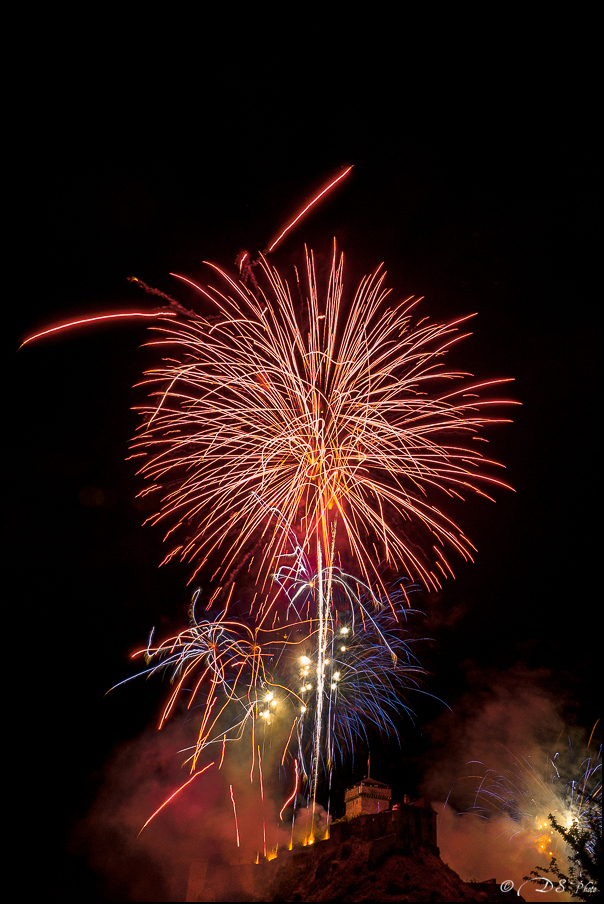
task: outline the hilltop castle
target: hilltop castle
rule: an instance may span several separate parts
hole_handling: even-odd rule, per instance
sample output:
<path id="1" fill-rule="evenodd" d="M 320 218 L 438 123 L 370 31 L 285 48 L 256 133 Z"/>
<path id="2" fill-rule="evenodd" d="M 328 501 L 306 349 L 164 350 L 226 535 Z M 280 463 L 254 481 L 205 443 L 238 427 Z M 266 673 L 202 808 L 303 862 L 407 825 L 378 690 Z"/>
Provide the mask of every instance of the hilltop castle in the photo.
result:
<path id="1" fill-rule="evenodd" d="M 509 897 L 493 878 L 482 882 L 465 882 L 441 860 L 437 846 L 436 813 L 421 800 L 412 802 L 406 797 L 402 803 L 391 806 L 391 787 L 368 776 L 345 792 L 346 816 L 331 824 L 324 840 L 279 851 L 273 859 L 261 858 L 259 862 L 200 860 L 191 865 L 186 896 L 186 902 L 235 901 L 288 901 L 339 900 L 495 902 L 509 904 Z M 515 895 L 514 900 L 520 903 L 526 899 Z"/>
<path id="2" fill-rule="evenodd" d="M 332 851 L 331 857 L 344 845 L 348 848 L 356 843 L 370 844 L 368 864 L 373 864 L 394 851 L 409 853 L 421 847 L 430 850 L 438 857 L 436 822 L 436 813 L 421 800 L 411 803 L 408 798 L 391 808 L 392 790 L 388 785 L 367 776 L 345 792 L 346 814 L 344 818 L 331 824 L 326 837 L 309 846 L 297 846 L 279 851 L 277 857 L 269 861 L 263 859 L 257 864 L 245 863 L 220 864 L 204 861 L 192 864 L 187 891 L 186 901 L 232 900 L 228 897 L 216 898 L 214 889 L 218 886 L 228 887 L 233 895 L 233 881 L 237 877 L 239 900 L 264 900 L 258 896 L 258 888 L 270 886 L 278 872 L 305 861 L 310 869 L 318 855 L 323 857 Z"/>

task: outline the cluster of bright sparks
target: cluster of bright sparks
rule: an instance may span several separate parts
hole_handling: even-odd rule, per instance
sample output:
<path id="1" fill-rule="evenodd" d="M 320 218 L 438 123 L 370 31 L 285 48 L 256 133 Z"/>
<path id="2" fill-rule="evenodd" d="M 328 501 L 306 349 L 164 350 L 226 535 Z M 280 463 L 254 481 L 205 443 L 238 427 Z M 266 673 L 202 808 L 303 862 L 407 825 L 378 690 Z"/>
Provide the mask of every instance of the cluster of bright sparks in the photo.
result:
<path id="1" fill-rule="evenodd" d="M 470 560 L 475 547 L 440 504 L 472 492 L 490 498 L 489 489 L 508 485 L 488 472 L 498 464 L 480 454 L 481 428 L 504 420 L 489 413 L 507 401 L 491 394 L 502 381 L 474 382 L 469 374 L 444 367 L 447 351 L 461 338 L 468 316 L 444 324 L 414 319 L 418 299 L 410 298 L 389 308 L 382 266 L 362 279 L 351 298 L 344 286 L 344 259 L 334 245 L 325 278 L 319 283 L 314 253 L 306 249 L 302 268 L 288 282 L 266 257 L 307 210 L 348 173 L 349 167 L 323 188 L 256 261 L 242 254 L 237 278 L 210 263 L 214 284 L 203 286 L 181 276 L 213 309 L 206 317 L 187 310 L 161 291 L 136 283 L 168 304 L 153 311 L 102 315 L 48 329 L 25 341 L 100 318 L 152 316 L 161 363 L 144 376 L 150 402 L 143 407 L 133 450 L 156 505 L 152 521 L 166 526 L 167 560 L 178 556 L 204 591 L 195 591 L 188 629 L 144 651 L 148 666 L 143 674 L 167 671 L 173 684 L 161 720 L 162 725 L 181 701 L 201 709 L 200 728 L 190 759 L 192 773 L 201 775 L 200 758 L 212 746 L 221 765 L 227 744 L 251 734 L 253 759 L 262 753 L 256 742 L 257 722 L 266 729 L 278 722 L 284 734 L 282 764 L 295 767 L 295 789 L 304 781 L 314 808 L 320 772 L 330 776 L 335 757 L 351 749 L 370 723 L 390 733 L 421 671 L 410 651 L 405 625 L 412 581 L 434 591 L 451 572 L 450 551 Z"/>

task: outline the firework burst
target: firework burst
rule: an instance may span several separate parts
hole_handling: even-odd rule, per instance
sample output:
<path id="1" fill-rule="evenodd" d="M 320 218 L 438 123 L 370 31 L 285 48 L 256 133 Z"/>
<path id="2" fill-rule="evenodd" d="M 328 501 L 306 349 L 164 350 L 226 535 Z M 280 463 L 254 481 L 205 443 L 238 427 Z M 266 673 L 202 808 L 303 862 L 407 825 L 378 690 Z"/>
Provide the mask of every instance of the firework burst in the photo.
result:
<path id="1" fill-rule="evenodd" d="M 142 459 L 140 472 L 159 501 L 152 521 L 169 525 L 166 535 L 172 545 L 166 559 L 176 556 L 191 565 L 193 581 L 215 552 L 219 555 L 216 598 L 227 589 L 236 573 L 255 556 L 259 572 L 269 572 L 287 540 L 278 522 L 267 519 L 267 510 L 278 510 L 296 533 L 301 548 L 329 566 L 338 526 L 338 550 L 359 568 L 364 581 L 374 584 L 379 564 L 386 561 L 434 590 L 451 571 L 448 548 L 471 560 L 474 545 L 440 507 L 439 496 L 462 498 L 468 490 L 490 498 L 489 488 L 508 485 L 487 472 L 498 464 L 484 457 L 476 447 L 481 427 L 502 421 L 488 413 L 503 400 L 486 396 L 503 380 L 475 383 L 464 373 L 444 369 L 444 358 L 468 317 L 447 323 L 413 322 L 414 298 L 386 309 L 385 274 L 379 269 L 362 281 L 349 305 L 344 300 L 343 258 L 334 249 L 326 288 L 318 289 L 313 253 L 306 252 L 304 287 L 297 271 L 295 288 L 305 301 L 297 306 L 291 286 L 262 256 L 254 280 L 236 280 L 214 266 L 223 287 L 195 287 L 217 307 L 219 319 L 171 319 L 157 328 L 161 336 L 153 342 L 165 355 L 162 365 L 146 374 L 151 403 L 140 409 L 142 422 L 133 446 Z M 424 543 L 409 539 L 416 530 Z"/>
<path id="2" fill-rule="evenodd" d="M 294 552 L 296 567 L 283 566 L 272 577 L 285 600 L 278 625 L 270 629 L 221 616 L 214 620 L 197 616 L 198 592 L 194 596 L 188 629 L 155 645 L 151 634 L 147 647 L 134 654 L 134 659 L 144 655 L 148 666 L 134 677 L 168 674 L 172 687 L 160 719 L 160 728 L 180 704 L 201 714 L 196 745 L 188 752 L 192 772 L 196 770 L 200 756 L 218 747 L 216 757 L 222 764 L 228 744 L 247 738 L 254 754 L 259 737 L 281 746 L 281 766 L 294 762 L 300 786 L 315 795 L 318 775 L 330 776 L 336 761 L 353 754 L 357 740 L 367 739 L 367 725 L 372 724 L 384 735 L 398 735 L 402 711 L 414 718 L 408 702 L 410 692 L 419 691 L 424 672 L 412 651 L 413 639 L 401 619 L 394 617 L 391 606 L 409 598 L 414 588 L 401 580 L 376 611 L 375 592 L 339 570 L 331 575 L 337 612 L 321 633 L 317 609 L 318 575 L 307 570 L 309 566 L 299 549 Z M 402 606 L 406 620 L 418 613 Z"/>
<path id="3" fill-rule="evenodd" d="M 510 754 L 511 766 L 503 772 L 487 768 L 479 778 L 473 806 L 467 811 L 488 819 L 495 815 L 507 815 L 518 827 L 512 837 L 534 846 L 538 852 L 552 856 L 555 852 L 556 843 L 549 819 L 552 814 L 564 830 L 576 825 L 581 830 L 589 830 L 592 818 L 598 818 L 601 824 L 602 783 L 601 774 L 601 746 L 597 755 L 588 750 L 579 756 L 570 741 L 568 746 L 547 757 L 540 763 L 534 763 L 532 759 Z"/>

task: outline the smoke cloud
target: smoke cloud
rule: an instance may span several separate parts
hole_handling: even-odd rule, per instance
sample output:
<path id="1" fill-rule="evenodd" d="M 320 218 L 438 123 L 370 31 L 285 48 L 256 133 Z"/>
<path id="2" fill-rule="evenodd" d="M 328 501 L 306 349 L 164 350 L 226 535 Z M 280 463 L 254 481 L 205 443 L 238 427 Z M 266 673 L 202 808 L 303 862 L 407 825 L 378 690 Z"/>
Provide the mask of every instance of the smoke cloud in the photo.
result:
<path id="1" fill-rule="evenodd" d="M 257 746 L 253 757 L 251 745 L 240 742 L 227 752 L 222 767 L 218 769 L 222 748 L 216 744 L 214 766 L 196 778 L 178 794 L 140 831 L 149 818 L 191 775 L 189 766 L 182 766 L 197 738 L 193 724 L 174 724 L 159 731 L 150 729 L 118 749 L 104 770 L 101 790 L 90 812 L 75 828 L 71 844 L 71 856 L 83 859 L 96 876 L 97 892 L 100 900 L 151 901 L 184 900 L 191 865 L 203 860 L 215 863 L 252 862 L 257 854 L 262 855 L 289 843 L 292 834 L 279 823 L 279 809 L 285 799 L 283 792 L 271 787 L 270 777 L 274 770 L 270 750 L 260 762 Z M 299 831 L 307 819 L 302 811 L 297 821 Z M 260 768 L 263 773 L 263 796 L 260 781 Z"/>
<path id="2" fill-rule="evenodd" d="M 527 901 L 542 901 L 548 893 L 558 901 L 572 900 L 567 894 L 553 891 L 558 883 L 552 876 L 554 887 L 539 892 L 536 885 L 523 884 L 523 878 L 538 866 L 548 866 L 550 861 L 544 836 L 538 832 L 533 815 L 544 800 L 546 819 L 557 792 L 551 783 L 552 761 L 557 751 L 567 752 L 572 746 L 578 771 L 587 739 L 584 731 L 568 728 L 563 717 L 564 701 L 547 690 L 552 678 L 547 670 L 530 671 L 520 665 L 504 673 L 479 669 L 469 664 L 467 671 L 468 691 L 454 711 L 445 713 L 428 729 L 432 742 L 429 762 L 425 771 L 422 791 L 438 813 L 438 841 L 442 859 L 465 880 L 511 880 Z M 487 770 L 510 779 L 510 788 L 518 775 L 528 781 L 516 781 L 521 812 L 503 812 L 500 800 L 476 795 Z M 553 832 L 544 831 L 548 839 L 554 837 L 555 855 L 564 860 L 561 839 Z"/>

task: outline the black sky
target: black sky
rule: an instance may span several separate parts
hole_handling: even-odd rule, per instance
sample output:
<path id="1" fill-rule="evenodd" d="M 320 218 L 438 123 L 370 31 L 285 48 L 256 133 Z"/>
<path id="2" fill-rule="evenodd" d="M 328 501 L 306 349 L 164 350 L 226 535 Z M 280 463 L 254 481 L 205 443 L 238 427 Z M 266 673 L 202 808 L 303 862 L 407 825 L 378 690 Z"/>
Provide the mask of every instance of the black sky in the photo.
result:
<path id="1" fill-rule="evenodd" d="M 140 734 L 159 710 L 159 687 L 146 684 L 105 698 L 105 691 L 129 672 L 127 657 L 154 627 L 181 625 L 189 602 L 185 570 L 176 564 L 157 570 L 163 552 L 159 531 L 141 525 L 146 513 L 133 499 L 140 486 L 133 462 L 126 460 L 141 392 L 131 388 L 152 360 L 140 325 L 113 325 L 72 332 L 15 351 L 25 335 L 72 316 L 154 304 L 126 280 L 132 274 L 190 304 L 194 301 L 169 275 L 170 270 L 203 281 L 205 259 L 230 268 L 240 250 L 260 251 L 314 190 L 350 162 L 353 174 L 287 238 L 279 255 L 285 266 L 305 244 L 327 251 L 334 235 L 345 254 L 351 282 L 384 260 L 394 299 L 423 294 L 422 313 L 445 318 L 476 311 L 472 337 L 457 348 L 455 362 L 482 377 L 515 376 L 509 395 L 523 404 L 511 412 L 515 423 L 490 430 L 491 449 L 517 493 L 499 492 L 496 505 L 470 498 L 459 518 L 478 548 L 475 564 L 456 563 L 457 578 L 424 605 L 435 645 L 427 655 L 433 675 L 428 689 L 453 708 L 481 670 L 548 670 L 550 691 L 564 699 L 569 721 L 585 726 L 597 719 L 596 662 L 597 477 L 596 440 L 599 418 L 599 319 L 594 321 L 594 148 L 583 105 L 531 83 L 530 90 L 500 83 L 486 106 L 475 97 L 447 101 L 418 115 L 393 104 L 363 117 L 352 97 L 337 105 L 327 127 L 277 104 L 277 110 L 245 100 L 227 116 L 192 108 L 180 119 L 167 102 L 132 104 L 116 92 L 101 89 L 82 106 L 58 90 L 55 104 L 42 92 L 39 121 L 45 149 L 29 170 L 18 227 L 26 257 L 11 307 L 16 312 L 9 394 L 16 403 L 11 429 L 9 565 L 17 568 L 10 610 L 18 613 L 17 645 L 24 657 L 10 683 L 27 688 L 26 700 L 17 691 L 30 773 L 42 768 L 43 780 L 35 779 L 30 821 L 56 825 L 60 845 L 99 793 L 104 762 L 117 745 Z M 437 717 L 438 706 L 419 704 L 419 727 Z M 411 747 L 410 782 L 420 771 Z"/>

